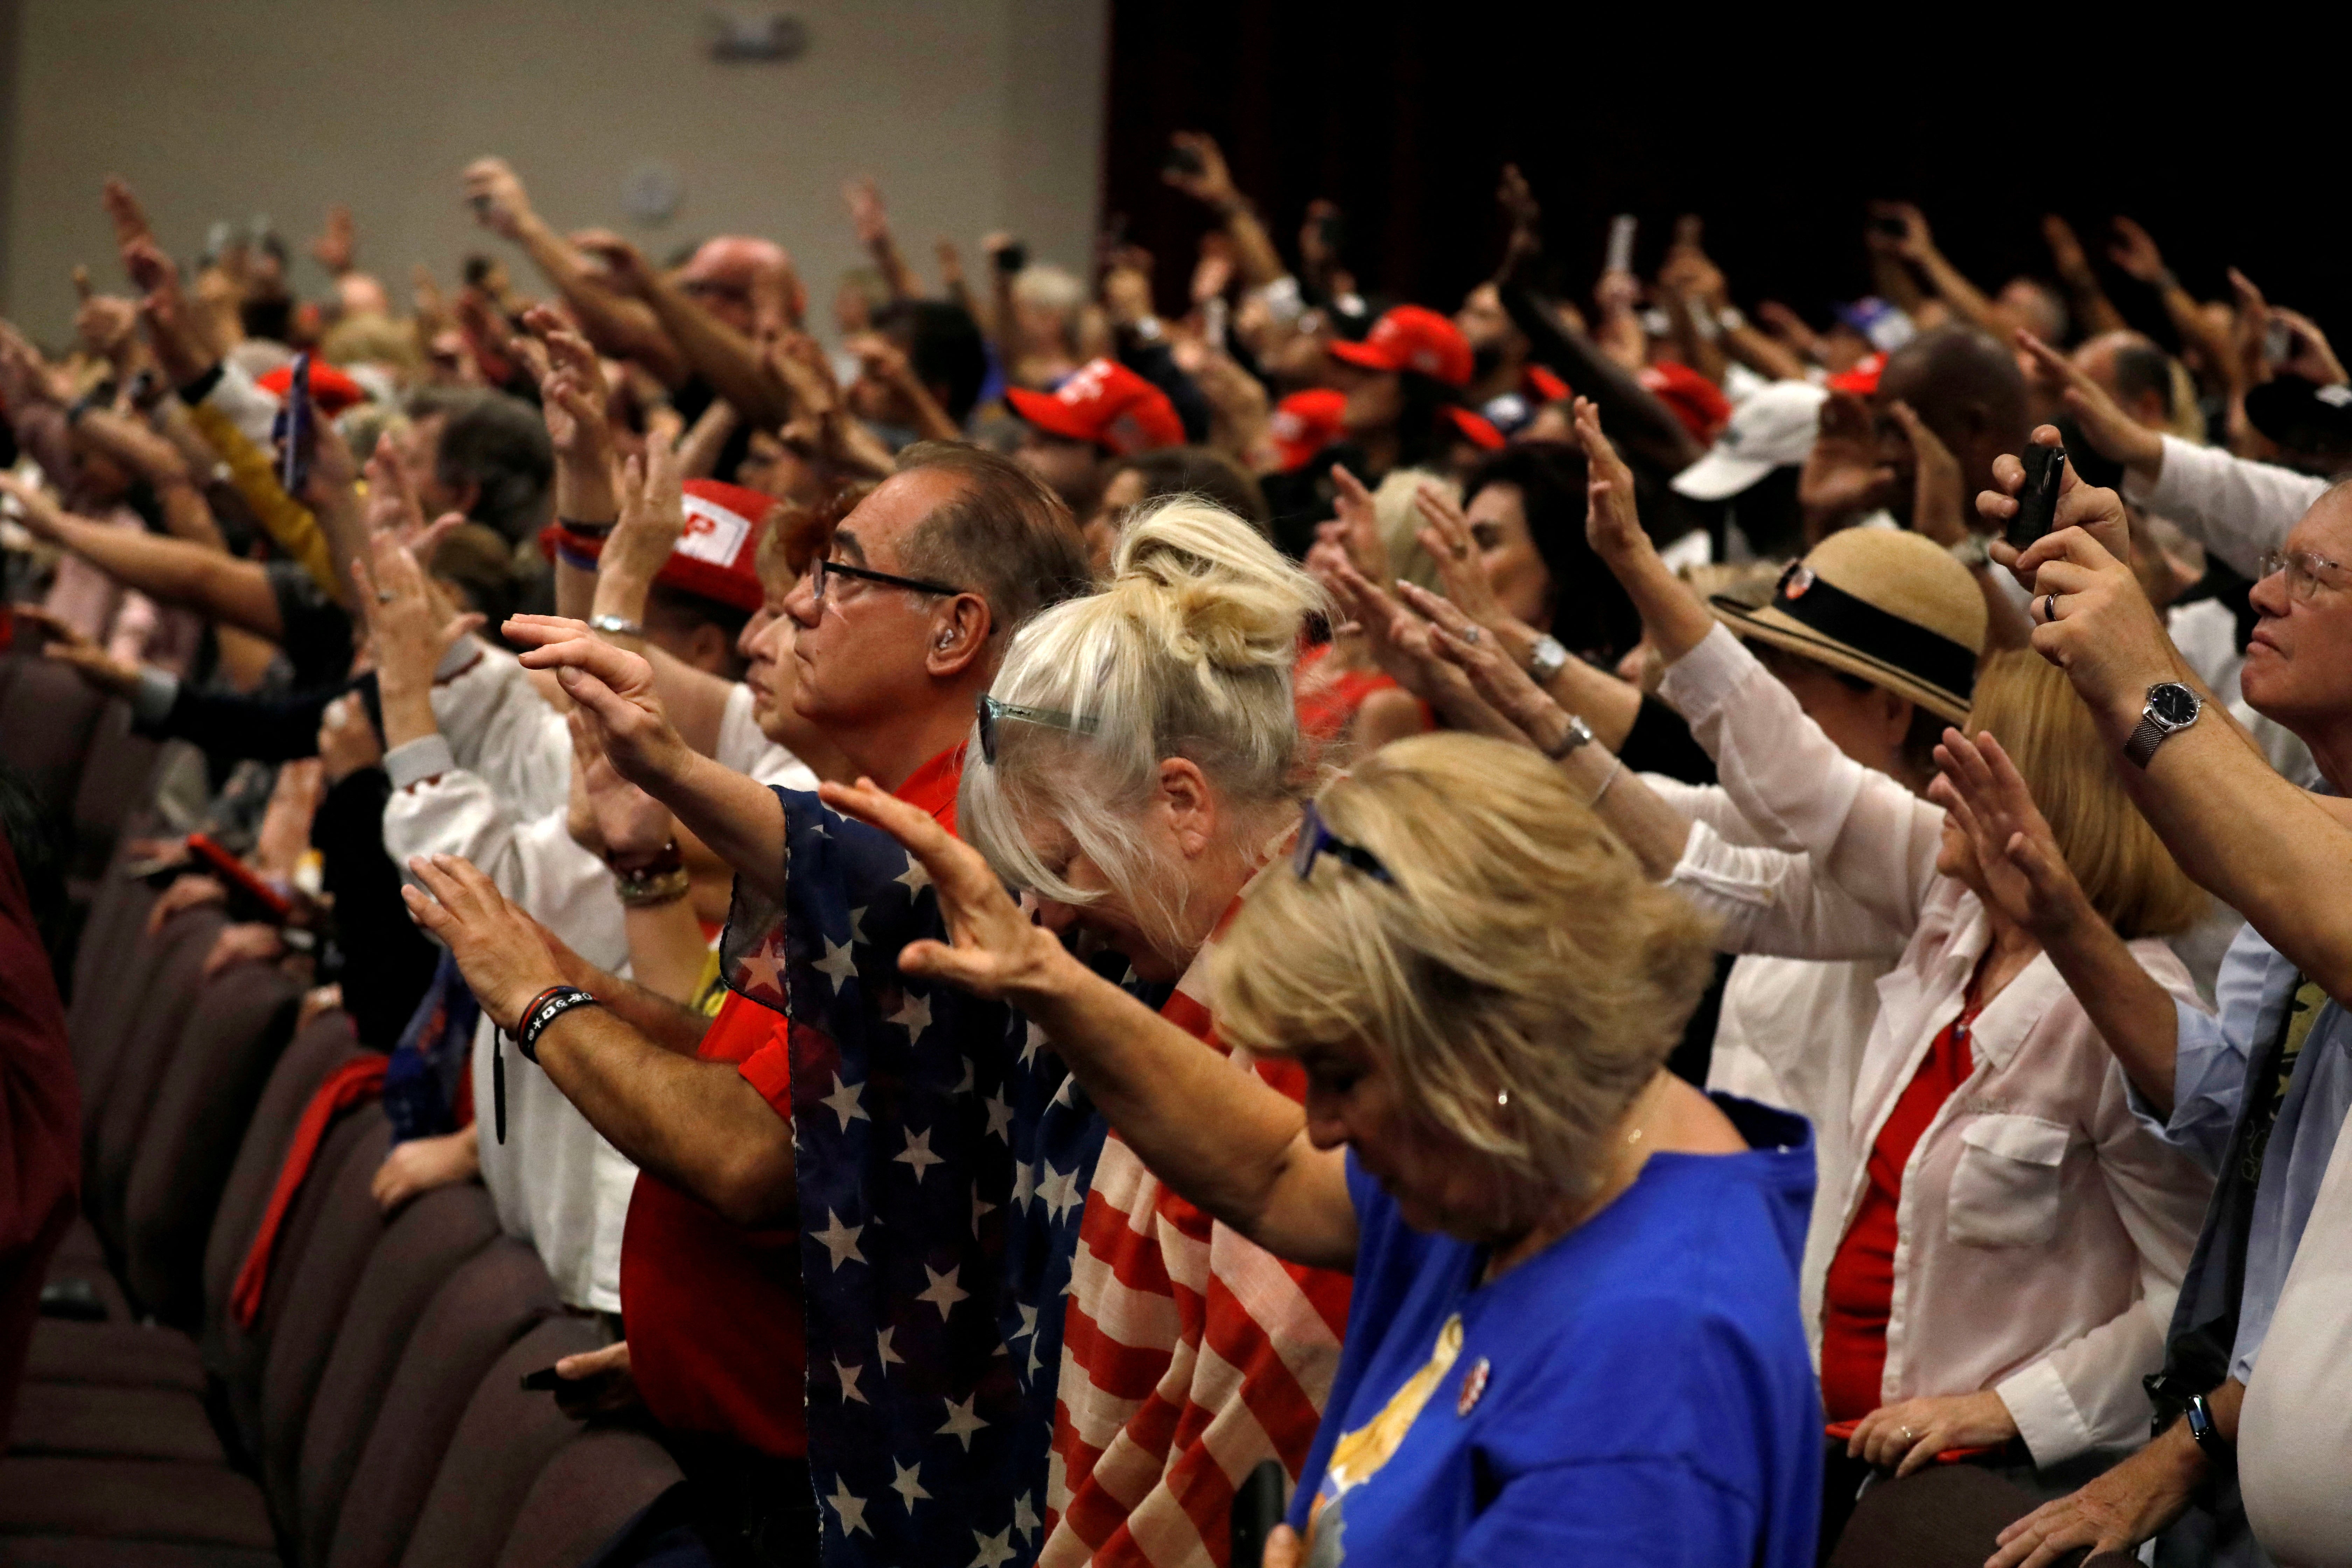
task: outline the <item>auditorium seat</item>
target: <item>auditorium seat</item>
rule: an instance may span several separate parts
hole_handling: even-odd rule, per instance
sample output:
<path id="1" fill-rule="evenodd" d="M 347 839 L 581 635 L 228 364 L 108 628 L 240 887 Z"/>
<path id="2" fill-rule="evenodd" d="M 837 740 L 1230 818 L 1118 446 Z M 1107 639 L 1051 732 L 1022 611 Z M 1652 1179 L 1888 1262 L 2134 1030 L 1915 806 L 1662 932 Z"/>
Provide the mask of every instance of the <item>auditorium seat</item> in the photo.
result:
<path id="1" fill-rule="evenodd" d="M 551 1394 L 520 1389 L 521 1378 L 567 1355 L 600 1349 L 606 1340 L 589 1321 L 561 1316 L 540 1324 L 506 1351 L 482 1377 L 458 1424 L 401 1561 L 404 1568 L 493 1568 L 533 1483 L 556 1451 L 580 1433 L 580 1424 L 561 1412 Z"/>
<path id="2" fill-rule="evenodd" d="M 148 797 L 160 744 L 131 731 L 131 710 L 126 701 L 115 700 L 104 703 L 93 724 L 90 742 L 71 803 L 68 878 L 87 882 L 97 876 L 111 858 L 118 836 Z"/>
<path id="3" fill-rule="evenodd" d="M 533 1482 L 498 1558 L 497 1568 L 577 1568 L 639 1511 L 684 1478 L 666 1450 L 643 1434 L 626 1429 L 592 1426 L 558 1450 Z"/>
<path id="4" fill-rule="evenodd" d="M 131 857 L 124 843 L 98 881 L 77 948 L 67 1000 L 68 1037 L 78 1070 L 82 1070 L 108 1021 L 131 1012 L 140 996 L 140 987 L 125 980 L 142 972 L 134 945 L 142 940 L 145 922 L 156 895 L 145 881 L 127 875 Z"/>
<path id="5" fill-rule="evenodd" d="M 326 1568 L 391 1568 L 403 1562 L 457 1433 L 485 1375 L 517 1342 L 562 1310 L 544 1268 L 528 1244 L 502 1237 L 487 1246 L 447 1280 L 421 1319 L 385 1390 L 383 1405 L 341 1509 Z M 579 1348 L 594 1348 L 595 1333 L 568 1341 Z"/>
<path id="6" fill-rule="evenodd" d="M 250 963 L 232 966 L 205 985 L 167 1063 L 138 1143 L 126 1194 L 123 1281 L 142 1312 L 169 1325 L 194 1331 L 201 1326 L 204 1305 L 203 1261 L 208 1237 L 232 1164 L 271 1069 L 290 1039 L 302 987 L 274 965 Z"/>
<path id="7" fill-rule="evenodd" d="M 202 984 L 201 966 L 226 920 L 216 906 L 181 911 L 166 922 L 152 965 L 124 980 L 149 991 L 138 1016 L 94 1084 L 85 1079 L 83 1205 L 114 1259 L 121 1257 L 129 1180 L 140 1132 Z"/>
<path id="8" fill-rule="evenodd" d="M 5 758 L 49 809 L 62 816 L 71 808 L 104 700 L 67 665 L 50 659 L 19 659 L 14 677 L 0 694 L 0 736 L 5 736 Z"/>
<path id="9" fill-rule="evenodd" d="M 1997 1549 L 1998 1531 L 2036 1507 L 2034 1497 L 2012 1483 L 1974 1464 L 1931 1465 L 1909 1477 L 1872 1486 L 1861 1495 L 1826 1568 L 1979 1568 Z M 2057 1560 L 2065 1568 L 2074 1568 L 2082 1557 L 2078 1551 Z"/>
<path id="10" fill-rule="evenodd" d="M 300 1253 L 271 1267 L 271 1289 L 285 1288 L 265 1357 L 260 1401 L 259 1476 L 275 1516 L 291 1518 L 303 1426 L 341 1321 L 384 1226 L 371 1188 L 389 1145 L 389 1123 L 373 1101 L 345 1118 L 362 1125 L 362 1133 L 335 1168 L 320 1167 L 309 1185 L 323 1187 L 324 1208 Z"/>
<path id="11" fill-rule="evenodd" d="M 285 1521 L 303 1563 L 322 1563 L 328 1559 L 337 1516 L 393 1376 L 420 1320 L 445 1282 L 499 1234 L 495 1210 L 484 1188 L 470 1183 L 425 1193 L 394 1215 L 370 1258 L 338 1331 L 302 1434 L 294 1509 Z"/>
<path id="12" fill-rule="evenodd" d="M 79 1536 L 104 1542 L 146 1542 L 236 1549 L 274 1560 L 276 1540 L 259 1490 L 249 1479 L 216 1465 L 151 1460 L 21 1456 L 0 1462 L 0 1536 Z"/>

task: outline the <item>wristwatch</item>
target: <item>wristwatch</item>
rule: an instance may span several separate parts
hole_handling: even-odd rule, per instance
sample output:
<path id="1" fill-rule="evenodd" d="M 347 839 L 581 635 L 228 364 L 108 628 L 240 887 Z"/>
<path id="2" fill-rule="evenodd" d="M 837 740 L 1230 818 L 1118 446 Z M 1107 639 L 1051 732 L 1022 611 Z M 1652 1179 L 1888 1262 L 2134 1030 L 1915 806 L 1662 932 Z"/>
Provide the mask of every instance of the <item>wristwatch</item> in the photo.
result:
<path id="1" fill-rule="evenodd" d="M 2221 1434 L 2211 1414 L 2208 1395 L 2200 1393 L 2188 1402 L 2185 1416 L 2190 1436 L 2200 1449 L 2217 1469 L 2226 1469 L 2235 1464 L 2234 1444 Z"/>
<path id="2" fill-rule="evenodd" d="M 1989 546 L 1986 537 L 1970 531 L 1960 541 L 1948 547 L 1948 552 L 1957 562 L 1972 572 L 1984 569 L 1990 562 Z"/>
<path id="3" fill-rule="evenodd" d="M 1547 634 L 1538 636 L 1531 646 L 1528 661 L 1528 672 L 1538 685 L 1548 686 L 1565 666 L 1570 656 L 1563 645 L 1555 637 Z"/>
<path id="4" fill-rule="evenodd" d="M 2139 722 L 2130 735 L 2124 749 L 2125 756 L 2139 768 L 2147 768 L 2159 746 L 2168 736 L 2195 723 L 2201 710 L 2201 700 L 2193 689 L 2176 681 L 2154 683 L 2147 690 L 2146 706 Z"/>
<path id="5" fill-rule="evenodd" d="M 1571 714 L 1569 718 L 1568 729 L 1561 740 L 1546 752 L 1547 758 L 1555 762 L 1563 761 L 1575 752 L 1596 739 L 1594 732 L 1585 720 L 1580 715 Z"/>

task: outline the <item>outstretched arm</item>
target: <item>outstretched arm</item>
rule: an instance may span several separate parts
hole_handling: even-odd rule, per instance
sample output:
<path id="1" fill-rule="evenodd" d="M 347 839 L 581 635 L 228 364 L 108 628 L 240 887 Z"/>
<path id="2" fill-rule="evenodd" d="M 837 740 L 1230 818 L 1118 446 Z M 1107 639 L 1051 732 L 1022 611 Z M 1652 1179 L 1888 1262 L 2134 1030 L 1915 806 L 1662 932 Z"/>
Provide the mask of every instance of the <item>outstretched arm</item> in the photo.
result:
<path id="1" fill-rule="evenodd" d="M 67 513 L 37 487 L 0 473 L 0 493 L 14 497 L 23 508 L 23 520 L 28 530 L 80 557 L 129 587 L 164 603 L 189 607 L 210 618 L 277 642 L 285 632 L 264 568 L 199 543 L 105 524 Z"/>
<path id="2" fill-rule="evenodd" d="M 550 617 L 516 617 L 506 624 L 509 637 L 541 643 L 520 657 L 526 668 L 553 669 L 565 691 L 583 706 L 595 743 L 623 777 L 670 808 L 678 820 L 771 901 L 782 901 L 785 882 L 786 826 L 782 804 L 771 789 L 696 751 L 678 733 L 657 690 L 653 667 L 646 658 L 599 640 L 573 623 L 549 624 Z"/>
<path id="3" fill-rule="evenodd" d="M 702 1060 L 664 1048 L 606 1007 L 579 1007 L 564 1015 L 540 1036 L 538 1063 L 602 1135 L 643 1169 L 704 1201 L 732 1223 L 749 1227 L 787 1221 L 793 1213 L 795 1181 L 791 1126 L 731 1064 Z M 461 858 L 419 856 L 408 864 L 424 887 L 403 886 L 412 918 L 447 945 L 476 996 L 497 1026 L 512 1034 L 533 997 L 567 979 L 532 921 L 505 899 L 487 876 Z"/>
<path id="4" fill-rule="evenodd" d="M 1025 919 L 979 853 L 951 837 L 927 815 L 862 781 L 857 786 L 823 785 L 825 804 L 891 833 L 929 872 L 950 941 L 912 942 L 898 955 L 902 973 L 940 981 L 1011 1004 L 1043 1027 L 1114 1127 L 1157 1176 L 1181 1195 L 1280 1258 L 1318 1267 L 1351 1271 L 1359 1237 L 1340 1152 L 1313 1146 L 1297 1104 L 1086 968 L 1051 933 Z"/>
<path id="5" fill-rule="evenodd" d="M 2352 923 L 2344 920 L 2338 890 L 2352 878 L 2352 826 L 2275 772 L 2259 748 L 2181 659 L 2128 566 L 2127 533 L 2121 500 L 2113 491 L 2083 484 L 2069 468 L 2063 475 L 2054 531 L 2020 555 L 2000 542 L 1991 549 L 2037 596 L 2034 648 L 2064 670 L 2099 723 L 2126 790 L 2191 879 L 2247 917 L 2265 939 L 2337 999 L 2352 997 Z M 2165 740 L 2144 768 L 2119 754 L 2141 718 L 2151 685 L 2174 680 L 2198 690 L 2204 705 L 2196 721 Z M 1994 466 L 2000 490 L 1982 493 L 1979 509 L 1998 527 L 2013 515 L 2023 470 L 2017 458 L 2004 455 Z M 2048 620 L 2045 595 L 2053 597 L 2057 619 Z M 2113 540 L 2123 560 L 2102 543 Z"/>

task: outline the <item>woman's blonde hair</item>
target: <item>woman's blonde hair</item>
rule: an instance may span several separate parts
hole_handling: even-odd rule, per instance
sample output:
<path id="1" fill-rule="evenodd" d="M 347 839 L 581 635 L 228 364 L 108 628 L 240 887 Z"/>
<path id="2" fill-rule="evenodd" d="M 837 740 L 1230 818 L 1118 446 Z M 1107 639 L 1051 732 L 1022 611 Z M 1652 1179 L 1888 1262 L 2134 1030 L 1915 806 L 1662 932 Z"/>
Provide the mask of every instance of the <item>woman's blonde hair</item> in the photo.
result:
<path id="1" fill-rule="evenodd" d="M 1093 899 L 1046 868 L 1031 846 L 1024 825 L 1045 818 L 1060 823 L 1157 941 L 1180 936 L 1181 884 L 1155 863 L 1138 824 L 1159 788 L 1160 763 L 1178 756 L 1193 762 L 1244 823 L 1295 798 L 1306 783 L 1291 679 L 1305 618 L 1328 609 L 1322 590 L 1248 522 L 1199 496 L 1187 493 L 1140 509 L 1120 536 L 1104 588 L 1045 610 L 1019 629 L 990 690 L 996 700 L 1056 716 L 1055 722 L 1006 716 L 996 723 L 993 763 L 976 742 L 968 748 L 958 807 L 959 830 L 1008 881 L 1064 903 Z"/>
<path id="2" fill-rule="evenodd" d="M 2126 940 L 2182 932 L 2201 917 L 2208 901 L 2127 798 L 2092 715 L 2063 672 L 2030 649 L 2012 649 L 1989 655 L 1979 673 L 1967 732 L 1990 731 L 2010 754 L 2049 824 L 2063 858 L 2093 906 Z"/>
<path id="3" fill-rule="evenodd" d="M 1671 1052 L 1710 974 L 1709 925 L 1689 903 L 1647 879 L 1632 853 L 1586 806 L 1556 769 L 1527 748 L 1464 734 L 1435 734 L 1392 742 L 1321 791 L 1316 812 L 1331 832 L 1379 858 L 1391 883 L 1324 855 L 1303 881 L 1285 869 L 1263 879 L 1215 949 L 1210 978 L 1220 1036 L 1259 1054 L 1290 1054 L 1312 1045 L 1360 1041 L 1395 1075 L 1402 1100 L 1426 1121 L 1519 1179 L 1564 1194 L 1587 1194 L 1605 1166 L 1612 1128 Z"/>

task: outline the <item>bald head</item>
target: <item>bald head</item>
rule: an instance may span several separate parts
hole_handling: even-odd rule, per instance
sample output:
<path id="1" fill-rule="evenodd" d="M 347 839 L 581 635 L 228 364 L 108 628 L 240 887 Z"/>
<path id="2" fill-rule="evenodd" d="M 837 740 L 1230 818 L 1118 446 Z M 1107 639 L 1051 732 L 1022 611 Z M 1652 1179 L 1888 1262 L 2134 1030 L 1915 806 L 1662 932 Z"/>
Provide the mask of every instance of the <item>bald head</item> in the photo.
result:
<path id="1" fill-rule="evenodd" d="M 2021 450 L 2029 429 L 2026 385 L 2011 353 L 1990 337 L 1967 328 L 1947 327 L 1914 339 L 1891 355 L 1882 374 L 1876 395 L 1879 404 L 1905 401 L 1958 458 L 1968 495 L 1991 485 L 1991 462 L 2001 454 Z"/>
<path id="2" fill-rule="evenodd" d="M 677 276 L 677 282 L 707 308 L 739 331 L 751 331 L 758 288 L 763 279 L 788 273 L 791 264 L 788 253 L 774 242 L 755 237 L 722 236 L 705 241 Z"/>
<path id="3" fill-rule="evenodd" d="M 2150 339 L 2128 329 L 2104 332 L 2085 342 L 2071 355 L 2074 364 L 2108 393 L 2137 422 L 2154 429 L 2168 429 L 2172 418 L 2173 384 L 2169 359 Z"/>

